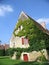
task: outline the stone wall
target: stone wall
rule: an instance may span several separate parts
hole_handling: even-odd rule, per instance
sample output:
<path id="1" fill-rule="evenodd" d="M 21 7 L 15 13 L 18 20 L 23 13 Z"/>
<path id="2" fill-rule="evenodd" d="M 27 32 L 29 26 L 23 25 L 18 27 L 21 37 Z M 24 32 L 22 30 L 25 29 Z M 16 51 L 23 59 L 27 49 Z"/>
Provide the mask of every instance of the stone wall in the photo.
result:
<path id="1" fill-rule="evenodd" d="M 22 45 L 22 38 L 24 37 L 14 37 L 16 38 L 12 38 L 10 41 L 10 48 L 28 48 L 29 47 L 29 43 L 25 45 L 26 44 Z"/>
<path id="2" fill-rule="evenodd" d="M 42 55 L 40 51 L 36 52 L 38 51 L 33 51 L 29 53 L 27 52 L 22 52 L 21 57 L 20 55 L 20 60 L 23 60 L 24 61 L 23 55 L 26 54 L 27 54 L 28 58 L 28 61 L 34 61 L 39 57 Z M 46 49 L 43 49 L 42 52 L 44 51 L 43 55 L 44 55 L 47 60 L 48 60 L 48 57 Z M 16 52 L 15 52 L 12 57 L 12 59 L 16 59 Z"/>
<path id="3" fill-rule="evenodd" d="M 40 51 L 36 52 L 38 51 L 33 51 L 29 53 L 25 52 L 24 51 L 21 55 L 21 60 L 25 60 L 23 58 L 23 54 L 27 54 L 28 56 L 28 61 L 34 61 L 39 57 L 42 55 Z M 48 61 L 48 57 L 46 49 L 43 49 L 42 52 L 45 52 L 43 54 Z"/>

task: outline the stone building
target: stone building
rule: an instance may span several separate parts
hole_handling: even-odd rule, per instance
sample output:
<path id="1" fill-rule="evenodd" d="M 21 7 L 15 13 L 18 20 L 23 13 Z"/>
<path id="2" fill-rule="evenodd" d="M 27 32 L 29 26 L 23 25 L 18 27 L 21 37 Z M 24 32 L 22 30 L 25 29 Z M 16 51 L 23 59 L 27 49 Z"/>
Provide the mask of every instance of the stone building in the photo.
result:
<path id="1" fill-rule="evenodd" d="M 10 48 L 27 48 L 31 45 L 29 45 L 29 41 L 27 37 L 26 39 L 25 36 L 20 36 L 22 37 L 16 36 L 15 37 L 13 33 L 10 39 Z M 36 51 L 33 51 L 29 53 L 27 52 L 23 52 L 21 55 L 20 59 L 26 61 L 34 61 L 38 58 L 37 57 L 41 56 L 41 53 Z M 45 22 L 44 22 L 41 24 L 38 23 L 33 19 L 23 12 L 21 12 L 21 13 L 18 20 L 23 20 L 21 21 L 28 19 L 29 18 L 34 21 L 35 25 L 41 30 L 48 35 L 49 35 L 49 31 L 46 29 Z M 17 30 L 15 30 L 15 34 L 16 34 L 21 30 L 23 29 L 23 26 L 19 26 Z M 44 50 L 44 54 L 47 59 L 47 53 L 45 49 Z M 15 52 L 13 59 L 15 59 L 15 54 L 16 54 Z M 15 26 L 15 28 L 16 28 L 16 27 Z"/>

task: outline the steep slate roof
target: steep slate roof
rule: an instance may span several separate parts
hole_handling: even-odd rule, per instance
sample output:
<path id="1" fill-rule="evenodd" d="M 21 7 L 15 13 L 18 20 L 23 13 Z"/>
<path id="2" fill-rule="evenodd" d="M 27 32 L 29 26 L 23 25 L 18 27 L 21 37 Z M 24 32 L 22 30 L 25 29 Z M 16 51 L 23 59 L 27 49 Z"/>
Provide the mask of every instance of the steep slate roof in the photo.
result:
<path id="1" fill-rule="evenodd" d="M 40 24 L 33 19 L 25 13 L 22 11 L 19 18 L 20 19 L 22 20 L 30 18 L 32 20 L 33 20 L 33 21 L 38 28 L 40 28 L 40 30 L 41 30 L 45 33 L 49 35 L 49 30 L 46 29 Z"/>

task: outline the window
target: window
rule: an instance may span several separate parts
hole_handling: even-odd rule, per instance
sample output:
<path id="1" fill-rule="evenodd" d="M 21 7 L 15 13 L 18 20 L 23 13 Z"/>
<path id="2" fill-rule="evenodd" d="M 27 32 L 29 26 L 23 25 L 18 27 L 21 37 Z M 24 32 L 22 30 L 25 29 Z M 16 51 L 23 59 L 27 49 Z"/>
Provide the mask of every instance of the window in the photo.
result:
<path id="1" fill-rule="evenodd" d="M 24 46 L 24 38 L 22 38 L 22 43 Z"/>
<path id="2" fill-rule="evenodd" d="M 24 38 L 22 38 L 22 42 L 23 46 L 24 44 L 28 44 L 28 39 Z"/>
<path id="3" fill-rule="evenodd" d="M 19 30 L 21 30 L 21 26 L 19 26 Z"/>

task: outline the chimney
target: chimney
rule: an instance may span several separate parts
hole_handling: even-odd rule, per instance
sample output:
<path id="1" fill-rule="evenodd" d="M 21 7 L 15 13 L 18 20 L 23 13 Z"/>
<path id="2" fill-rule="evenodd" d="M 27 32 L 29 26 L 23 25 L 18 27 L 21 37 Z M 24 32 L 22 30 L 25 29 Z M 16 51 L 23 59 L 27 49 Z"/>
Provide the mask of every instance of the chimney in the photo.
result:
<path id="1" fill-rule="evenodd" d="M 41 22 L 42 27 L 46 29 L 46 23 L 45 22 Z"/>

